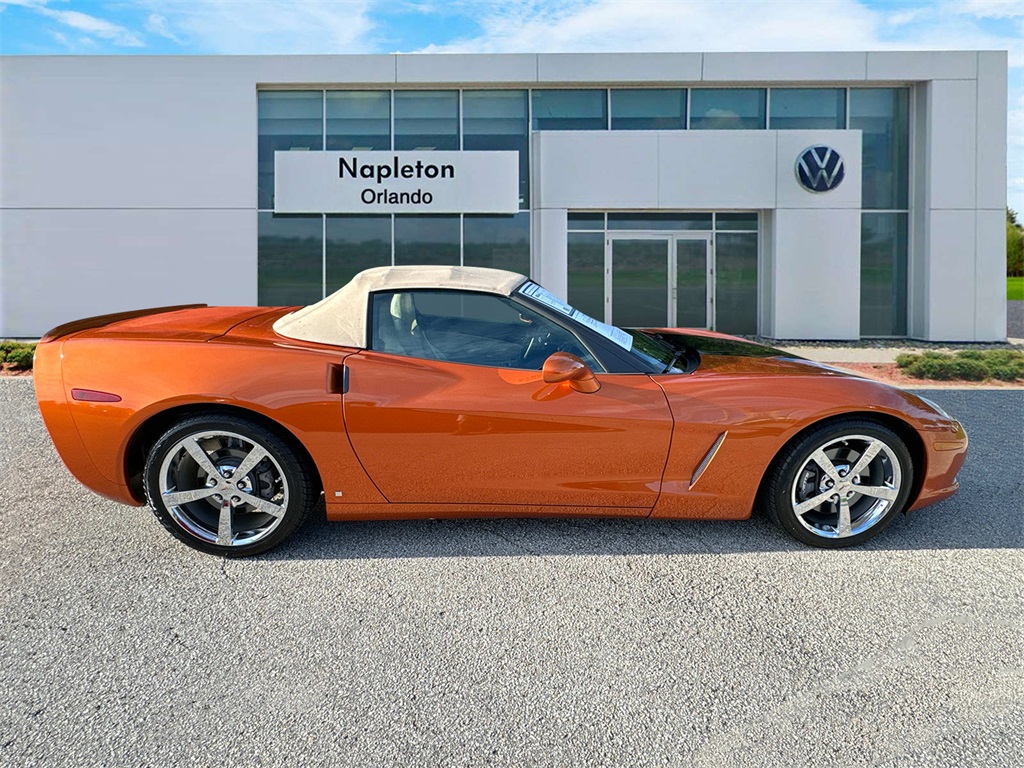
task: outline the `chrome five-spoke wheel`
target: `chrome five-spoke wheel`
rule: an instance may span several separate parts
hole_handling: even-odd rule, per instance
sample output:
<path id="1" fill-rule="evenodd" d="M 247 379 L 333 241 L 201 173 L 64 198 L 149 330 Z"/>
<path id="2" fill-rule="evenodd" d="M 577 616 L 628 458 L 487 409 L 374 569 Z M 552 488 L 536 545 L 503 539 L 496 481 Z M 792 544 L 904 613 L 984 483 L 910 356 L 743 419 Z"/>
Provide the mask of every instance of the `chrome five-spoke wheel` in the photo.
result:
<path id="1" fill-rule="evenodd" d="M 826 538 L 843 538 L 858 535 L 866 531 L 879 521 L 897 498 L 902 484 L 902 470 L 893 449 L 879 439 L 867 435 L 853 434 L 831 440 L 816 448 L 797 473 L 792 486 L 791 501 L 797 520 L 810 532 Z"/>
<path id="2" fill-rule="evenodd" d="M 862 542 L 883 530 L 905 505 L 912 485 L 913 467 L 909 451 L 901 438 L 886 426 L 868 421 L 849 419 L 826 424 L 811 431 L 785 448 L 774 463 L 762 500 L 770 516 L 797 539 L 816 546 L 841 547 Z"/>
<path id="3" fill-rule="evenodd" d="M 146 467 L 146 490 L 155 514 L 173 534 L 190 545 L 204 551 L 232 556 L 254 554 L 270 548 L 285 538 L 301 521 L 310 504 L 310 484 L 304 464 L 287 443 L 257 424 L 229 416 L 213 419 L 193 418 L 184 421 L 164 435 L 153 448 Z"/>

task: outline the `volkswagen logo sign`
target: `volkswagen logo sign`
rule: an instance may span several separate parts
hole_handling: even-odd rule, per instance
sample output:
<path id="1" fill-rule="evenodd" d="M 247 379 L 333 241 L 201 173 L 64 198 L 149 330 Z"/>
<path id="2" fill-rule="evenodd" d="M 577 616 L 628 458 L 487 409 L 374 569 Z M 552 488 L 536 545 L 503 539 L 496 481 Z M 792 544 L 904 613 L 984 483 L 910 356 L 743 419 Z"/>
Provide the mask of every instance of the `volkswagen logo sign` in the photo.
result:
<path id="1" fill-rule="evenodd" d="M 796 175 L 799 182 L 807 191 L 819 193 L 830 191 L 839 186 L 845 177 L 844 161 L 837 151 L 830 147 L 822 145 L 806 148 L 798 157 L 796 165 Z"/>

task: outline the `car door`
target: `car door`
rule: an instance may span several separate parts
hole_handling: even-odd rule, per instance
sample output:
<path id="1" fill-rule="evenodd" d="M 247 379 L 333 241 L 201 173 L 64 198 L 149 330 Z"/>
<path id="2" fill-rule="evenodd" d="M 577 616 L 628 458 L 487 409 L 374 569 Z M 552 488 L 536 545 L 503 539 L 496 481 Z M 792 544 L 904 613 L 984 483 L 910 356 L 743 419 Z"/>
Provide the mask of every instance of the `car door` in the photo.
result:
<path id="1" fill-rule="evenodd" d="M 566 383 L 546 384 L 539 368 L 550 351 L 570 351 L 600 367 L 581 341 L 549 320 L 502 297 L 446 291 L 375 294 L 371 320 L 371 348 L 346 359 L 348 386 L 343 402 L 347 432 L 360 462 L 389 502 L 500 505 L 512 504 L 619 508 L 646 514 L 656 501 L 671 439 L 672 417 L 662 390 L 646 374 L 597 374 L 602 387 L 595 393 L 581 393 Z"/>

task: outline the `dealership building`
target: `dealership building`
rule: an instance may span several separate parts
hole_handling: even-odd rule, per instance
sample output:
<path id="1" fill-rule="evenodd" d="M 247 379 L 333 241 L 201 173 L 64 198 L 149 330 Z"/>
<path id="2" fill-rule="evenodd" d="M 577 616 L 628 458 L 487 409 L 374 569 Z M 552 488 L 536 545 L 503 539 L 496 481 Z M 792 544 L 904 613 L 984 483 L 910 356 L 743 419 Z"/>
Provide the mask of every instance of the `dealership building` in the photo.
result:
<path id="1" fill-rule="evenodd" d="M 171 304 L 290 305 L 314 303 L 364 268 L 393 264 L 464 264 L 522 271 L 593 317 L 622 326 L 686 326 L 783 339 L 837 340 L 896 336 L 941 341 L 993 341 L 1006 339 L 1005 254 L 1007 60 L 1004 51 L 941 52 L 251 56 L 0 56 L 0 337 L 37 337 L 54 325 L 85 316 Z"/>

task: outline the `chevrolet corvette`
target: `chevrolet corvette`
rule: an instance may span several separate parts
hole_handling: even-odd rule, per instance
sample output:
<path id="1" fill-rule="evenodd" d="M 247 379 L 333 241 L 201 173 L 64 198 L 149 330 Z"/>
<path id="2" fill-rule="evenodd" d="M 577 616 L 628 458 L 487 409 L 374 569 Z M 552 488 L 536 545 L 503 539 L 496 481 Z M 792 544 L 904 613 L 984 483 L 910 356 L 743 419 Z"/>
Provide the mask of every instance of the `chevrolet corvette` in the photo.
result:
<path id="1" fill-rule="evenodd" d="M 65 465 L 88 489 L 126 505 L 148 506 L 177 539 L 203 552 L 232 557 L 263 553 L 287 539 L 322 500 L 329 520 L 467 517 L 601 516 L 741 520 L 759 509 L 800 542 L 830 549 L 862 543 L 885 529 L 899 513 L 932 504 L 955 494 L 968 443 L 963 427 L 934 403 L 910 393 L 742 339 L 704 330 L 622 329 L 591 319 L 523 275 L 480 267 L 371 268 L 319 303 L 299 308 L 179 306 L 122 313 L 72 322 L 50 331 L 36 348 L 35 385 L 43 420 Z"/>

